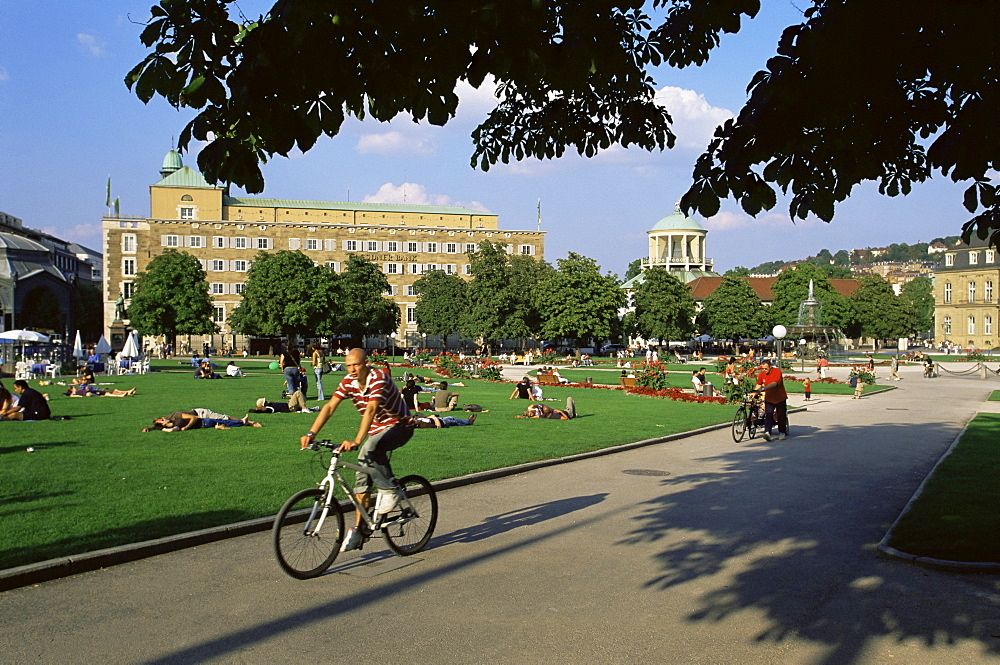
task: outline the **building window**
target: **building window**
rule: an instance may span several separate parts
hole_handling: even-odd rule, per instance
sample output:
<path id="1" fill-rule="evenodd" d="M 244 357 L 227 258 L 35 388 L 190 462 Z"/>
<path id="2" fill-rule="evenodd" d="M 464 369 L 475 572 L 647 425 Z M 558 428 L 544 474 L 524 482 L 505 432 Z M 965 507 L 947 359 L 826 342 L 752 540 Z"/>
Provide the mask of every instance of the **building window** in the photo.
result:
<path id="1" fill-rule="evenodd" d="M 377 252 L 379 248 L 378 247 L 378 241 L 366 241 L 365 244 L 367 252 Z"/>
<path id="2" fill-rule="evenodd" d="M 344 240 L 344 251 L 358 251 L 358 241 L 354 240 Z"/>
<path id="3" fill-rule="evenodd" d="M 233 237 L 233 247 L 236 249 L 248 249 L 248 238 L 244 237 Z"/>
<path id="4" fill-rule="evenodd" d="M 422 273 L 421 265 L 416 263 L 411 263 L 409 270 L 410 274 L 418 275 Z"/>
<path id="5" fill-rule="evenodd" d="M 425 272 L 427 272 L 440 269 L 438 264 L 430 263 L 432 264 L 426 264 L 425 268 Z"/>
<path id="6" fill-rule="evenodd" d="M 180 219 L 187 220 L 194 219 L 194 207 L 180 207 L 179 211 Z"/>
<path id="7" fill-rule="evenodd" d="M 969 260 L 969 264 L 974 265 L 978 264 L 979 252 L 977 251 L 972 251 L 968 253 Z"/>
<path id="8" fill-rule="evenodd" d="M 246 272 L 248 269 L 248 262 L 245 260 L 234 260 L 232 263 L 232 270 L 239 272 Z"/>
<path id="9" fill-rule="evenodd" d="M 386 273 L 394 275 L 401 274 L 401 264 L 395 263 L 387 263 L 385 267 L 386 267 Z"/>
<path id="10" fill-rule="evenodd" d="M 465 243 L 465 253 L 474 253 L 478 250 L 478 246 L 474 243 Z"/>
<path id="11" fill-rule="evenodd" d="M 416 323 L 415 307 L 407 307 L 406 312 L 406 323 L 411 324 Z"/>
<path id="12" fill-rule="evenodd" d="M 520 245 L 520 254 L 529 256 L 534 255 L 534 246 L 530 245 Z"/>
<path id="13" fill-rule="evenodd" d="M 339 267 L 339 262 L 331 261 L 327 261 L 325 264 L 327 268 L 335 272 L 339 272 L 340 268 Z"/>
<path id="14" fill-rule="evenodd" d="M 992 316 L 988 315 L 984 317 L 984 335 L 992 335 Z"/>
<path id="15" fill-rule="evenodd" d="M 425 246 L 426 248 L 426 252 L 431 253 L 438 253 L 439 249 L 438 248 L 438 242 L 427 242 Z"/>
<path id="16" fill-rule="evenodd" d="M 950 334 L 952 326 L 952 320 L 950 316 L 945 316 L 943 319 L 943 330 L 945 334 Z"/>
<path id="17" fill-rule="evenodd" d="M 386 241 L 386 252 L 398 252 L 398 248 L 399 244 L 397 241 Z"/>
<path id="18" fill-rule="evenodd" d="M 214 323 L 220 324 L 225 321 L 225 306 L 213 306 L 213 312 L 212 319 Z"/>
<path id="19" fill-rule="evenodd" d="M 216 295 L 220 295 L 225 294 L 225 283 L 211 283 L 210 290 L 211 294 Z"/>
<path id="20" fill-rule="evenodd" d="M 204 246 L 203 241 L 203 237 L 199 236 L 190 236 L 188 240 L 188 247 L 195 248 L 201 248 Z"/>
<path id="21" fill-rule="evenodd" d="M 235 294 L 242 295 L 245 290 L 245 283 L 237 283 L 233 285 L 233 291 Z"/>
<path id="22" fill-rule="evenodd" d="M 225 260 L 210 260 L 210 270 L 216 272 L 225 270 Z"/>
<path id="23" fill-rule="evenodd" d="M 984 301 L 989 303 L 993 301 L 993 284 L 992 280 L 987 280 L 984 285 Z"/>
<path id="24" fill-rule="evenodd" d="M 944 294 L 943 298 L 945 303 L 951 303 L 952 299 L 952 286 L 950 282 L 946 282 L 944 286 Z"/>
<path id="25" fill-rule="evenodd" d="M 317 239 L 306 239 L 306 243 L 305 248 L 307 251 L 311 251 L 318 250 L 319 248 Z"/>
<path id="26" fill-rule="evenodd" d="M 969 281 L 968 284 L 968 290 L 967 288 L 968 296 L 968 302 L 975 302 L 976 298 L 976 283 Z"/>
<path id="27" fill-rule="evenodd" d="M 212 238 L 212 248 L 219 249 L 226 248 L 226 237 L 222 236 L 216 236 Z"/>
<path id="28" fill-rule="evenodd" d="M 953 254 L 946 254 L 945 257 L 945 265 L 948 266 L 952 266 L 954 265 L 954 261 L 955 255 Z"/>
<path id="29" fill-rule="evenodd" d="M 272 248 L 270 238 L 256 238 L 256 248 L 262 250 L 267 250 Z"/>
<path id="30" fill-rule="evenodd" d="M 995 263 L 995 250 L 985 250 L 985 263 Z"/>
<path id="31" fill-rule="evenodd" d="M 419 252 L 419 242 L 407 242 L 406 245 L 407 249 L 405 250 L 409 253 L 415 253 Z"/>
<path id="32" fill-rule="evenodd" d="M 163 239 L 163 246 L 177 248 L 175 247 L 180 247 L 180 236 L 176 235 L 166 235 Z"/>
<path id="33" fill-rule="evenodd" d="M 464 264 L 463 269 L 463 275 L 467 275 L 467 276 L 472 274 L 471 265 L 472 264 Z"/>
<path id="34" fill-rule="evenodd" d="M 967 331 L 969 335 L 975 335 L 975 317 L 971 315 L 968 318 Z"/>
<path id="35" fill-rule="evenodd" d="M 453 275 L 457 273 L 457 266 L 454 264 L 448 264 L 446 265 L 445 266 L 445 270 L 446 274 L 451 275 Z"/>
<path id="36" fill-rule="evenodd" d="M 388 289 L 382 293 L 387 297 L 394 297 L 397 293 L 397 289 L 395 285 L 390 285 Z"/>
<path id="37" fill-rule="evenodd" d="M 134 286 L 133 282 L 129 281 L 125 281 L 121 283 L 121 290 L 123 298 L 127 300 L 132 298 L 134 293 Z"/>
<path id="38" fill-rule="evenodd" d="M 409 296 L 413 297 L 418 295 L 416 291 L 416 289 L 414 285 L 408 285 L 406 288 L 406 295 Z"/>
<path id="39" fill-rule="evenodd" d="M 123 253 L 136 253 L 136 236 L 133 234 L 124 234 L 122 237 L 122 249 Z"/>
<path id="40" fill-rule="evenodd" d="M 123 259 L 123 267 L 122 272 L 124 276 L 136 276 L 136 259 L 128 259 Z"/>
<path id="41" fill-rule="evenodd" d="M 457 253 L 458 249 L 458 243 L 446 243 L 446 252 L 452 254 Z"/>

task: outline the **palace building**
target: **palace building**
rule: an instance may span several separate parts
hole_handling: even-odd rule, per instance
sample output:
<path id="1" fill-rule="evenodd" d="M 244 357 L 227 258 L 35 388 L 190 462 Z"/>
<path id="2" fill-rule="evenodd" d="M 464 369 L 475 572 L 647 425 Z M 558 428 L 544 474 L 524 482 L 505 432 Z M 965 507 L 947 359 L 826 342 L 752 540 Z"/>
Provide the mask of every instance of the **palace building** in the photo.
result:
<path id="1" fill-rule="evenodd" d="M 258 251 L 300 250 L 319 264 L 341 273 L 352 253 L 379 264 L 391 286 L 390 296 L 401 309 L 401 324 L 395 338 L 397 347 L 413 347 L 442 341 L 422 338 L 417 332 L 414 310 L 417 299 L 412 285 L 422 274 L 435 269 L 461 276 L 470 276 L 468 253 L 485 240 L 505 245 L 509 253 L 543 258 L 545 231 L 500 230 L 497 215 L 462 207 L 290 200 L 229 196 L 225 187 L 209 184 L 198 171 L 183 165 L 180 155 L 172 149 L 165 157 L 158 182 L 150 186 L 150 213 L 148 217 L 108 216 L 102 220 L 104 248 L 104 326 L 111 326 L 119 293 L 125 298 L 126 312 L 136 276 L 145 270 L 149 261 L 169 248 L 187 252 L 201 261 L 215 305 L 214 319 L 226 337 L 203 340 L 196 336 L 190 343 L 197 348 L 206 340 L 215 348 L 227 344 L 241 349 L 247 343 L 226 325 L 229 315 L 239 305 L 247 271 Z M 383 338 L 373 345 L 389 345 Z"/>
<path id="2" fill-rule="evenodd" d="M 986 241 L 975 238 L 968 244 L 963 243 L 947 248 L 943 253 L 943 259 L 935 274 L 935 342 L 940 343 L 946 341 L 951 342 L 962 348 L 974 347 L 980 349 L 996 348 L 1000 342 L 996 326 L 1000 321 L 1000 293 L 994 289 L 1000 288 L 1000 267 L 997 250 Z"/>

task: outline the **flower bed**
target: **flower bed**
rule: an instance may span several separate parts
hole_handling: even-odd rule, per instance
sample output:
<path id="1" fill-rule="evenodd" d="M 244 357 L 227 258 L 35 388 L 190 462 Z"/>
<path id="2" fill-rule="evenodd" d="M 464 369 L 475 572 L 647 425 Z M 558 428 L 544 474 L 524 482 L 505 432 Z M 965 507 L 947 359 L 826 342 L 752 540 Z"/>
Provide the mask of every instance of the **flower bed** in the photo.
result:
<path id="1" fill-rule="evenodd" d="M 663 389 L 655 389 L 645 386 L 636 386 L 625 390 L 629 394 L 634 394 L 644 396 L 663 398 L 675 401 L 725 404 L 729 403 L 729 399 L 724 396 L 701 396 L 686 392 L 679 388 L 674 387 Z"/>

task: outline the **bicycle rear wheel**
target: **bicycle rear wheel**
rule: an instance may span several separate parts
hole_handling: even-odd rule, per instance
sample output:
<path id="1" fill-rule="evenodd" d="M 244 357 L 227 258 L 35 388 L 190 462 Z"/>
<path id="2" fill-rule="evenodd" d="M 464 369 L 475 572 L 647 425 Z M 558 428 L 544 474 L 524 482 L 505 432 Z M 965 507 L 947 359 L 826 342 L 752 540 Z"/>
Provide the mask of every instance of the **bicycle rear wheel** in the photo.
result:
<path id="1" fill-rule="evenodd" d="M 734 415 L 732 423 L 732 435 L 734 442 L 739 443 L 743 438 L 747 428 L 748 414 L 745 405 L 740 405 Z"/>
<path id="2" fill-rule="evenodd" d="M 323 510 L 325 491 L 317 487 L 300 491 L 287 500 L 276 516 L 272 530 L 274 552 L 280 566 L 289 575 L 298 579 L 306 579 L 318 576 L 328 569 L 338 555 L 344 532 L 344 518 L 337 503 L 331 506 L 320 529 L 316 528 Z"/>
<path id="3" fill-rule="evenodd" d="M 403 556 L 412 555 L 422 550 L 428 543 L 433 533 L 437 519 L 437 502 L 436 495 L 429 481 L 419 475 L 409 475 L 398 480 L 399 484 L 404 490 L 409 501 L 402 501 L 389 513 L 383 519 L 382 534 L 389 548 L 397 554 Z"/>

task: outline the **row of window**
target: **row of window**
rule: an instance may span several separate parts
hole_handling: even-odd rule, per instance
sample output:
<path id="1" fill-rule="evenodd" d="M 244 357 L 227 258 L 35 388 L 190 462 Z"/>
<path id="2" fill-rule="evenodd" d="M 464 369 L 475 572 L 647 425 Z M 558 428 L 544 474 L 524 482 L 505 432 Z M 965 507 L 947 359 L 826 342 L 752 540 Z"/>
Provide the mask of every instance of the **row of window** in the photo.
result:
<path id="1" fill-rule="evenodd" d="M 424 274 L 433 270 L 441 270 L 450 275 L 459 275 L 459 268 L 458 264 L 441 264 L 431 263 L 425 264 L 413 263 L 407 264 L 390 262 L 382 264 L 382 272 L 387 275 L 401 275 L 406 274 L 417 275 Z M 234 260 L 212 259 L 210 260 L 200 260 L 203 269 L 207 272 L 248 272 L 251 262 L 247 260 Z M 125 258 L 122 262 L 122 275 L 126 277 L 133 277 L 137 275 L 137 259 L 131 258 Z M 341 272 L 342 262 L 328 261 L 324 265 L 337 273 Z M 461 275 L 471 275 L 471 264 L 463 264 L 461 270 Z"/>
<path id="2" fill-rule="evenodd" d="M 983 297 L 983 302 L 992 304 L 994 295 L 993 290 L 993 280 L 988 280 L 984 282 Z M 972 303 L 977 302 L 977 283 L 974 281 L 969 281 L 967 285 L 967 302 Z M 943 288 L 943 302 L 949 305 L 952 301 L 952 284 L 946 281 Z"/>
<path id="3" fill-rule="evenodd" d="M 209 282 L 209 292 L 213 295 L 242 295 L 245 290 L 245 283 L 225 283 Z M 134 282 L 130 281 L 123 281 L 121 284 L 121 290 L 124 298 L 129 299 L 133 296 L 134 290 Z M 391 297 L 398 296 L 401 291 L 399 285 L 391 285 L 384 295 Z M 415 297 L 418 295 L 413 285 L 406 285 L 403 289 L 407 297 Z"/>
<path id="4" fill-rule="evenodd" d="M 993 321 L 992 316 L 988 315 L 983 317 L 983 335 L 993 335 Z M 976 317 L 970 314 L 967 318 L 967 334 L 972 335 L 977 334 L 976 329 Z M 946 334 L 952 334 L 952 316 L 944 316 L 942 321 L 943 331 Z"/>
<path id="5" fill-rule="evenodd" d="M 356 252 L 386 252 L 467 254 L 478 250 L 477 243 L 398 241 L 387 241 L 344 239 L 339 242 L 339 250 Z M 273 238 L 259 237 L 199 236 L 161 235 L 161 246 L 171 248 L 185 248 L 200 249 L 205 248 L 224 249 L 271 250 L 275 248 Z M 288 250 L 321 251 L 336 251 L 338 247 L 338 240 L 329 238 L 324 239 L 312 238 L 288 238 Z M 128 254 L 136 253 L 137 248 L 137 236 L 133 234 L 122 234 L 122 252 Z M 528 244 L 517 246 L 509 243 L 506 247 L 509 254 L 518 253 L 522 255 L 532 256 L 536 254 L 536 246 Z"/>
<path id="6" fill-rule="evenodd" d="M 995 250 L 984 250 L 982 251 L 968 251 L 968 259 L 969 265 L 976 265 L 980 264 L 980 256 L 983 255 L 983 263 L 986 264 L 996 263 L 996 254 Z M 945 266 L 954 266 L 956 254 L 952 253 L 945 254 Z"/>

